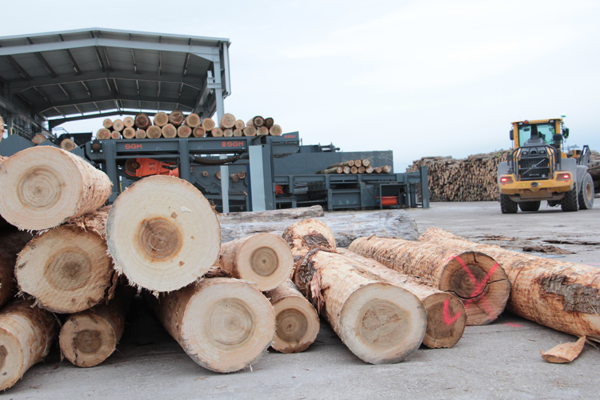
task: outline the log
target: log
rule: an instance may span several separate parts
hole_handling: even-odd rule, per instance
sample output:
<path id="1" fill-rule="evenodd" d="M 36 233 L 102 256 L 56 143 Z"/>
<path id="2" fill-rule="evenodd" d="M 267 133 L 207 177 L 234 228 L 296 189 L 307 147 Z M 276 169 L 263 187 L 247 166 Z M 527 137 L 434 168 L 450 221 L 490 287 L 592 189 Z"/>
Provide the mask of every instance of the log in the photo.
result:
<path id="1" fill-rule="evenodd" d="M 152 126 L 151 126 L 147 129 L 146 134 L 148 138 L 155 139 L 160 138 L 162 135 L 162 130 L 160 126 L 154 125 Z"/>
<path id="2" fill-rule="evenodd" d="M 113 123 L 113 121 L 111 119 L 107 118 L 103 120 L 103 126 L 104 128 L 109 130 L 112 129 Z"/>
<path id="3" fill-rule="evenodd" d="M 175 138 L 177 135 L 177 128 L 172 124 L 168 123 L 162 127 L 162 135 L 166 138 Z"/>
<path id="4" fill-rule="evenodd" d="M 346 174 L 350 174 L 351 172 L 351 167 L 347 166 L 341 168 L 343 168 L 343 173 Z"/>
<path id="5" fill-rule="evenodd" d="M 237 121 L 234 115 L 229 113 L 225 113 L 222 117 L 219 124 L 219 127 L 224 130 L 226 129 L 230 129 L 234 127 Z"/>
<path id="6" fill-rule="evenodd" d="M 96 134 L 96 138 L 99 140 L 107 140 L 111 138 L 111 132 L 110 130 L 105 128 L 102 128 L 98 130 Z"/>
<path id="7" fill-rule="evenodd" d="M 158 300 L 151 296 L 146 296 L 152 308 L 165 328 L 191 358 L 201 366 L 212 371 L 224 373 L 237 371 L 248 367 L 258 360 L 272 342 L 275 332 L 275 315 L 272 305 L 263 295 L 248 283 L 231 278 L 211 278 L 202 280 L 177 291 L 160 295 Z"/>
<path id="8" fill-rule="evenodd" d="M 385 173 L 391 173 L 392 171 L 392 167 L 389 165 L 385 165 L 382 167 L 382 171 Z"/>
<path id="9" fill-rule="evenodd" d="M 203 177 L 207 177 L 209 175 L 208 171 L 202 171 L 202 175 Z"/>
<path id="10" fill-rule="evenodd" d="M 264 124 L 264 118 L 260 116 L 255 116 L 252 120 L 252 125 L 257 128 L 262 127 Z"/>
<path id="11" fill-rule="evenodd" d="M 338 253 L 355 261 L 354 268 L 363 275 L 373 279 L 383 281 L 403 288 L 416 295 L 423 304 L 427 313 L 427 329 L 422 343 L 430 348 L 451 348 L 462 338 L 467 320 L 467 315 L 461 301 L 454 295 L 439 290 L 427 285 L 425 281 L 413 276 L 406 275 L 390 269 L 374 260 L 362 256 L 346 249 L 338 248 Z"/>
<path id="12" fill-rule="evenodd" d="M 115 275 L 112 260 L 107 254 L 105 227 L 109 207 L 104 207 L 96 212 L 73 220 L 69 223 L 50 230 L 32 239 L 21 251 L 16 262 L 15 274 L 20 290 L 35 297 L 37 305 L 49 311 L 60 313 L 73 313 L 85 310 L 102 302 L 113 294 L 109 289 L 113 286 Z"/>
<path id="13" fill-rule="evenodd" d="M 265 211 L 239 212 L 222 213 L 218 215 L 218 217 L 220 224 L 246 224 L 256 222 L 265 222 L 286 221 L 287 225 L 291 224 L 290 220 L 319 217 L 325 216 L 321 206 L 313 206 L 311 207 L 305 207 L 289 209 L 281 209 Z"/>
<path id="14" fill-rule="evenodd" d="M 65 150 L 66 151 L 71 151 L 79 146 L 75 143 L 72 139 L 66 138 L 62 140 L 60 144 L 61 149 Z"/>
<path id="15" fill-rule="evenodd" d="M 271 347 L 277 351 L 284 353 L 297 353 L 306 350 L 315 340 L 320 329 L 320 321 L 317 312 L 310 302 L 308 302 L 288 277 L 283 284 L 272 290 L 265 292 L 265 296 L 269 299 L 274 308 L 277 328 L 276 329 L 275 336 Z"/>
<path id="16" fill-rule="evenodd" d="M 152 124 L 150 118 L 144 113 L 140 113 L 136 115 L 135 120 L 135 127 L 142 130 L 147 130 L 149 126 L 153 125 Z"/>
<path id="17" fill-rule="evenodd" d="M 241 129 L 234 129 L 233 132 L 233 136 L 236 137 L 242 137 L 243 135 L 243 130 Z"/>
<path id="18" fill-rule="evenodd" d="M 328 213 L 319 219 L 326 223 L 335 235 L 337 246 L 347 248 L 356 238 L 373 234 L 390 237 L 396 237 L 415 241 L 418 237 L 417 226 L 411 216 L 403 210 L 386 210 L 384 211 L 360 212 L 340 213 L 342 212 Z M 262 221 L 243 223 L 243 221 L 236 222 L 221 221 L 223 243 L 243 237 L 258 233 L 268 232 L 280 235 L 290 224 L 294 223 L 295 219 L 284 220 Z"/>
<path id="19" fill-rule="evenodd" d="M 174 110 L 169 114 L 168 118 L 168 122 L 175 127 L 179 127 L 183 122 L 185 118 L 184 114 L 180 111 L 178 110 Z"/>
<path id="20" fill-rule="evenodd" d="M 0 308 L 9 302 L 17 292 L 17 285 L 14 276 L 14 271 L 17 258 L 17 255 L 32 238 L 31 234 L 25 231 L 21 231 L 10 229 L 5 229 L 0 232 Z"/>
<path id="21" fill-rule="evenodd" d="M 405 360 L 420 346 L 426 331 L 427 319 L 425 310 L 420 300 L 410 292 L 397 286 L 371 279 L 357 274 L 350 259 L 335 253 L 335 242 L 332 231 L 327 232 L 327 227 L 316 219 L 307 219 L 295 223 L 287 228 L 283 236 L 290 246 L 294 255 L 296 270 L 293 278 L 301 274 L 309 299 L 315 307 L 328 321 L 336 333 L 350 350 L 363 361 L 374 364 L 393 363 Z"/>
<path id="22" fill-rule="evenodd" d="M 238 178 L 237 174 L 230 174 L 229 176 L 230 180 L 231 180 L 235 183 L 239 182 L 239 176 Z"/>
<path id="23" fill-rule="evenodd" d="M 38 145 L 46 141 L 47 139 L 44 135 L 40 134 L 36 134 L 32 139 L 32 143 L 33 143 L 36 145 Z"/>
<path id="24" fill-rule="evenodd" d="M 238 178 L 241 180 L 246 178 L 246 172 L 242 171 L 241 171 L 237 173 Z"/>
<path id="25" fill-rule="evenodd" d="M 222 244 L 219 259 L 216 265 L 232 277 L 249 281 L 256 283 L 256 288 L 260 291 L 266 291 L 274 289 L 282 284 L 292 274 L 293 266 L 293 258 L 287 243 L 279 236 L 268 233 L 264 233 L 250 236 Z"/>
<path id="26" fill-rule="evenodd" d="M 342 167 L 346 167 L 346 166 L 350 167 L 354 166 L 354 160 L 348 160 L 350 161 L 346 161 L 330 165 L 326 168 Z"/>
<path id="27" fill-rule="evenodd" d="M 43 360 L 48 353 L 57 332 L 57 325 L 55 317 L 49 312 L 33 306 L 33 301 L 20 299 L 12 302 L 0 311 L 0 390 L 5 390 L 13 386 L 25 373 L 31 366 Z"/>
<path id="28" fill-rule="evenodd" d="M 193 136 L 196 137 L 204 137 L 206 136 L 206 132 L 204 128 L 200 127 L 197 127 L 193 129 Z"/>
<path id="29" fill-rule="evenodd" d="M 354 166 L 358 168 L 362 166 L 362 160 L 358 159 L 354 161 Z"/>
<path id="30" fill-rule="evenodd" d="M 132 117 L 128 117 L 130 116 L 123 118 L 123 124 L 125 128 L 132 127 L 135 125 L 135 119 Z"/>
<path id="31" fill-rule="evenodd" d="M 269 131 L 267 127 L 261 126 L 262 127 L 258 127 L 257 131 L 257 135 L 260 136 L 268 135 Z"/>
<path id="32" fill-rule="evenodd" d="M 275 124 L 269 128 L 269 134 L 273 136 L 279 136 L 283 133 L 282 129 L 279 125 Z"/>
<path id="33" fill-rule="evenodd" d="M 463 251 L 480 251 L 494 257 L 504 268 L 512 285 L 511 296 L 506 308 L 513 313 L 527 319 L 556 330 L 580 337 L 584 336 L 599 341 L 600 337 L 600 279 L 600 269 L 579 264 L 548 259 L 511 251 L 495 246 L 474 243 L 437 228 L 431 228 L 421 236 L 420 241 L 454 248 Z"/>
<path id="34" fill-rule="evenodd" d="M 493 321 L 503 312 L 510 293 L 510 284 L 504 271 L 492 257 L 479 252 L 462 252 L 432 244 L 372 236 L 357 239 L 350 245 L 349 250 L 373 259 L 394 270 L 403 273 L 420 277 L 432 286 L 440 290 L 450 292 L 457 296 L 464 304 L 467 315 L 467 325 L 478 325 L 487 324 Z"/>
<path id="35" fill-rule="evenodd" d="M 202 121 L 201 125 L 203 129 L 207 132 L 208 132 L 212 131 L 215 127 L 215 121 L 210 118 L 204 118 Z"/>
<path id="36" fill-rule="evenodd" d="M 196 127 L 200 126 L 200 117 L 197 115 L 199 114 L 191 113 L 185 118 L 185 124 L 192 128 L 196 128 Z"/>
<path id="37" fill-rule="evenodd" d="M 37 146 L 20 151 L 12 156 L 0 166 L 0 213 L 6 221 L 20 229 L 33 230 L 47 229 L 59 225 L 69 219 L 96 210 L 104 204 L 110 196 L 112 183 L 105 173 L 95 168 L 81 158 L 63 150 L 48 146 Z"/>
<path id="38" fill-rule="evenodd" d="M 255 127 L 253 126 L 248 126 L 243 130 L 244 136 L 255 136 L 257 132 Z"/>
<path id="39" fill-rule="evenodd" d="M 192 129 L 190 126 L 186 125 L 182 125 L 177 128 L 177 136 L 180 137 L 184 138 L 189 137 L 192 133 Z"/>
<path id="40" fill-rule="evenodd" d="M 362 165 L 362 166 L 367 167 L 371 166 L 370 165 L 370 160 L 368 159 L 363 159 L 362 161 L 361 159 Z"/>
<path id="41" fill-rule="evenodd" d="M 215 177 L 220 180 L 221 178 L 221 173 L 219 169 L 215 174 Z"/>
<path id="42" fill-rule="evenodd" d="M 222 129 L 218 128 L 214 128 L 211 132 L 211 136 L 214 137 L 223 137 L 224 135 L 224 133 Z"/>
<path id="43" fill-rule="evenodd" d="M 112 130 L 117 132 L 121 132 L 125 127 L 124 122 L 120 119 L 115 119 L 117 120 L 113 121 Z"/>
<path id="44" fill-rule="evenodd" d="M 253 119 L 250 119 L 250 120 L 246 122 L 246 126 L 249 127 L 251 126 L 254 127 L 254 124 Z"/>
<path id="45" fill-rule="evenodd" d="M 332 167 L 334 168 L 329 168 L 324 170 L 318 171 L 317 170 L 317 174 L 340 174 L 344 172 L 344 168 L 342 167 Z"/>
<path id="46" fill-rule="evenodd" d="M 224 129 L 223 132 L 223 136 L 226 137 L 233 137 L 233 130 L 231 129 Z"/>
<path id="47" fill-rule="evenodd" d="M 123 334 L 125 323 L 125 318 L 132 300 L 136 292 L 132 287 L 120 286 L 116 289 L 114 298 L 106 304 L 98 305 L 91 309 L 70 315 L 60 329 L 59 342 L 61 354 L 73 364 L 79 367 L 93 367 L 103 362 L 116 350 L 116 346 Z"/>
<path id="48" fill-rule="evenodd" d="M 362 166 L 358 168 L 358 173 L 361 174 L 365 173 L 366 169 L 364 166 Z"/>
<path id="49" fill-rule="evenodd" d="M 154 119 L 154 125 L 158 127 L 162 127 L 169 123 L 169 118 L 166 113 L 162 112 L 159 112 L 155 114 Z"/>
<path id="50" fill-rule="evenodd" d="M 377 172 L 378 174 L 383 172 L 383 169 L 380 167 L 376 167 L 375 170 L 376 174 Z"/>
<path id="51" fill-rule="evenodd" d="M 240 119 L 238 119 L 235 123 L 235 128 L 239 130 L 242 130 L 246 128 L 246 125 L 244 121 Z"/>
<path id="52" fill-rule="evenodd" d="M 365 172 L 369 174 L 373 173 L 374 172 L 374 168 L 372 166 L 368 166 L 367 168 L 366 166 Z"/>
<path id="53" fill-rule="evenodd" d="M 198 189 L 188 182 L 178 178 L 169 176 L 150 176 L 136 182 L 120 195 L 114 203 L 110 211 L 106 226 L 108 249 L 114 260 L 116 268 L 120 273 L 124 273 L 132 285 L 137 285 L 152 291 L 171 291 L 186 286 L 206 273 L 217 259 L 220 250 L 221 234 L 217 218 L 210 204 Z"/>
<path id="54" fill-rule="evenodd" d="M 131 127 L 126 127 L 123 131 L 123 137 L 126 139 L 132 139 L 136 137 L 136 132 L 135 128 Z"/>
<path id="55" fill-rule="evenodd" d="M 137 129 L 135 135 L 136 138 L 139 139 L 145 139 L 147 136 L 147 134 L 145 130 L 141 129 Z"/>
<path id="56" fill-rule="evenodd" d="M 353 174 L 357 174 L 358 172 L 358 167 L 354 166 L 352 168 L 351 166 L 350 173 Z"/>
<path id="57" fill-rule="evenodd" d="M 117 131 L 112 131 L 110 135 L 110 139 L 115 139 L 113 140 L 121 139 L 121 133 Z"/>
<path id="58" fill-rule="evenodd" d="M 264 127 L 265 125 L 268 129 L 269 128 L 273 126 L 274 126 L 274 119 L 270 117 L 264 119 Z"/>

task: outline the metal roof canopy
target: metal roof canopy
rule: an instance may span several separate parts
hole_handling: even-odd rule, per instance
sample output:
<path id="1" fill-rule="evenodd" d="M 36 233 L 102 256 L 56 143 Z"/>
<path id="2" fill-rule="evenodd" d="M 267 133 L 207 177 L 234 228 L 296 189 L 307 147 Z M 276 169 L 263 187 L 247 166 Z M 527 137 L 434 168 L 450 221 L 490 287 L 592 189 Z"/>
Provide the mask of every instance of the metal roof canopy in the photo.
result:
<path id="1" fill-rule="evenodd" d="M 0 105 L 7 113 L 9 127 L 12 118 L 19 117 L 31 124 L 40 125 L 47 120 L 50 128 L 70 121 L 142 111 L 151 114 L 161 111 L 197 112 L 201 117 L 210 117 L 216 112 L 219 119 L 224 113 L 223 99 L 230 94 L 229 56 L 228 51 L 230 43 L 228 39 L 92 28 L 92 29 L 4 37 L 0 38 Z"/>

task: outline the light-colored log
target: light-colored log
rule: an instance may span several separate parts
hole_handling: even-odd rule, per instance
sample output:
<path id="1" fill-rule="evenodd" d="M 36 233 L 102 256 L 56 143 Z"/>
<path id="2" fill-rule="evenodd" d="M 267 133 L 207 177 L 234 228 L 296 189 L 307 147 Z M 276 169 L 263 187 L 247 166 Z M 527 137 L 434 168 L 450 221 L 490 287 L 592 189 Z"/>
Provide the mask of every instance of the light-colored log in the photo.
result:
<path id="1" fill-rule="evenodd" d="M 120 119 L 115 119 L 117 120 L 113 121 L 112 130 L 114 131 L 121 132 L 125 127 L 124 122 Z"/>
<path id="2" fill-rule="evenodd" d="M 363 159 L 362 161 L 361 159 L 362 165 L 362 166 L 367 167 L 371 166 L 369 165 L 371 164 L 369 159 Z"/>
<path id="3" fill-rule="evenodd" d="M 152 296 L 148 296 L 152 308 L 165 328 L 191 358 L 201 366 L 212 371 L 224 373 L 237 371 L 248 367 L 258 360 L 272 342 L 275 332 L 275 314 L 272 306 L 265 296 L 246 282 L 231 278 L 211 278 L 202 280 L 177 291 L 166 294 L 161 294 L 158 300 Z"/>
<path id="4" fill-rule="evenodd" d="M 211 132 L 211 136 L 214 137 L 223 137 L 224 135 L 224 134 L 223 130 L 217 127 L 218 128 L 214 128 Z"/>
<path id="5" fill-rule="evenodd" d="M 136 132 L 135 128 L 131 127 L 126 127 L 123 131 L 123 137 L 126 139 L 132 139 L 136 137 Z"/>
<path id="6" fill-rule="evenodd" d="M 233 130 L 231 129 L 224 129 L 223 132 L 223 136 L 226 137 L 233 137 Z"/>
<path id="7" fill-rule="evenodd" d="M 215 173 L 215 177 L 220 180 L 221 178 L 221 174 L 220 170 Z"/>
<path id="8" fill-rule="evenodd" d="M 67 151 L 71 151 L 79 146 L 75 143 L 72 139 L 66 138 L 61 141 L 60 146 L 63 150 Z"/>
<path id="9" fill-rule="evenodd" d="M 358 168 L 358 173 L 361 174 L 365 173 L 366 169 L 364 166 L 362 166 Z"/>
<path id="10" fill-rule="evenodd" d="M 245 178 L 246 176 L 246 172 L 242 171 L 241 171 L 237 173 L 237 175 L 240 180 Z"/>
<path id="11" fill-rule="evenodd" d="M 172 124 L 168 123 L 162 127 L 162 135 L 166 138 L 175 138 L 177 135 L 177 128 Z"/>
<path id="12" fill-rule="evenodd" d="M 358 167 L 354 166 L 352 168 L 351 166 L 350 173 L 353 174 L 357 174 L 358 172 Z"/>
<path id="13" fill-rule="evenodd" d="M 204 137 L 206 136 L 206 132 L 205 129 L 199 126 L 193 129 L 193 136 L 196 137 Z"/>
<path id="14" fill-rule="evenodd" d="M 257 130 L 257 135 L 260 136 L 268 135 L 269 131 L 268 128 L 267 128 L 263 126 L 259 126 Z"/>
<path id="15" fill-rule="evenodd" d="M 383 172 L 383 169 L 380 167 L 376 167 L 375 170 L 375 172 L 379 174 Z"/>
<path id="16" fill-rule="evenodd" d="M 239 137 L 243 136 L 243 131 L 240 129 L 234 129 L 233 132 L 233 136 L 235 137 Z"/>
<path id="17" fill-rule="evenodd" d="M 344 168 L 342 167 L 332 167 L 334 168 L 329 168 L 324 170 L 318 171 L 317 170 L 317 174 L 340 174 L 344 172 Z"/>
<path id="18" fill-rule="evenodd" d="M 96 138 L 99 140 L 107 140 L 111 138 L 111 132 L 110 130 L 105 128 L 102 128 L 98 130 L 96 134 Z"/>
<path id="19" fill-rule="evenodd" d="M 351 167 L 347 166 L 341 168 L 343 168 L 343 173 L 346 174 L 350 174 L 351 172 Z"/>
<path id="20" fill-rule="evenodd" d="M 212 131 L 215 127 L 216 125 L 214 121 L 210 118 L 204 118 L 202 121 L 201 125 L 203 129 L 207 132 L 208 132 Z"/>
<path id="21" fill-rule="evenodd" d="M 583 336 L 600 341 L 600 274 L 600 270 L 590 266 L 544 258 L 506 250 L 496 246 L 475 243 L 437 228 L 430 228 L 421 236 L 420 241 L 452 248 L 461 251 L 472 251 L 483 252 L 493 257 L 503 266 L 512 285 L 511 295 L 506 309 L 517 315 L 553 329 L 580 337 Z"/>
<path id="22" fill-rule="evenodd" d="M 135 124 L 135 119 L 132 117 L 128 116 L 123 119 L 123 123 L 125 128 L 129 127 L 133 127 Z"/>
<path id="23" fill-rule="evenodd" d="M 37 236 L 28 243 L 19 254 L 16 265 L 15 274 L 20 290 L 35 297 L 37 305 L 52 312 L 65 313 L 79 312 L 99 304 L 112 294 L 108 289 L 113 286 L 115 273 L 111 259 L 107 254 L 107 248 L 105 238 L 105 225 L 109 207 L 104 207 L 97 212 L 86 215 Z"/>
<path id="24" fill-rule="evenodd" d="M 254 127 L 254 124 L 253 119 L 250 119 L 250 120 L 246 122 L 246 126 L 249 127 L 251 126 Z"/>
<path id="25" fill-rule="evenodd" d="M 0 233 L 0 308 L 10 301 L 17 292 L 17 285 L 14 276 L 15 266 L 18 254 L 28 242 L 32 239 L 32 235 L 25 231 L 21 231 L 10 229 L 3 229 Z"/>
<path id="26" fill-rule="evenodd" d="M 155 114 L 154 119 L 154 125 L 162 128 L 164 126 L 168 123 L 169 123 L 169 117 L 166 113 L 162 112 L 159 112 Z"/>
<path id="27" fill-rule="evenodd" d="M 237 174 L 230 174 L 229 176 L 230 180 L 231 180 L 235 183 L 239 182 L 239 176 L 238 178 Z"/>
<path id="28" fill-rule="evenodd" d="M 145 139 L 147 136 L 147 134 L 145 130 L 143 129 L 137 129 L 135 135 L 136 138 L 139 139 Z"/>
<path id="29" fill-rule="evenodd" d="M 271 347 L 277 351 L 284 353 L 297 353 L 306 350 L 315 340 L 320 329 L 320 321 L 317 313 L 315 309 L 300 292 L 290 279 L 286 279 L 284 283 L 275 289 L 265 292 L 265 296 L 269 299 L 274 308 L 276 319 L 276 333 Z"/>
<path id="30" fill-rule="evenodd" d="M 69 219 L 96 210 L 104 204 L 110 196 L 112 183 L 105 173 L 95 168 L 81 158 L 61 149 L 48 146 L 37 146 L 20 151 L 12 156 L 0 166 L 0 213 L 9 223 L 22 229 L 33 230 L 47 229 L 59 225 Z"/>
<path id="31" fill-rule="evenodd" d="M 362 165 L 362 160 L 358 159 L 356 160 L 354 160 L 354 166 L 358 168 L 360 168 Z"/>
<path id="32" fill-rule="evenodd" d="M 0 311 L 0 390 L 4 390 L 13 386 L 25 373 L 33 365 L 43 360 L 50 350 L 53 341 L 57 333 L 57 325 L 56 318 L 49 312 L 33 306 L 33 301 L 20 299 L 12 302 Z"/>
<path id="33" fill-rule="evenodd" d="M 310 207 L 305 207 L 285 209 L 280 209 L 264 211 L 240 212 L 220 213 L 218 217 L 220 224 L 246 224 L 259 222 L 260 223 L 264 222 L 271 223 L 279 221 L 286 221 L 287 225 L 291 225 L 294 221 L 291 220 L 320 217 L 324 216 L 324 212 L 322 206 L 314 206 Z M 243 173 L 243 177 L 240 176 L 241 180 L 246 174 L 241 171 L 238 175 Z"/>
<path id="34" fill-rule="evenodd" d="M 134 126 L 139 129 L 143 130 L 147 130 L 148 127 L 152 125 L 150 118 L 144 113 L 138 113 L 135 118 L 135 122 Z"/>
<path id="35" fill-rule="evenodd" d="M 253 126 L 248 126 L 243 130 L 244 136 L 255 136 L 257 132 L 255 127 Z"/>
<path id="36" fill-rule="evenodd" d="M 115 262 L 115 268 L 126 275 L 130 283 L 154 291 L 172 291 L 187 285 L 205 274 L 217 259 L 220 249 L 221 238 L 218 220 L 210 204 L 198 189 L 188 182 L 178 178 L 169 176 L 151 176 L 136 182 L 120 195 L 114 203 L 110 211 L 107 223 L 107 242 L 109 251 Z"/>
<path id="37" fill-rule="evenodd" d="M 391 173 L 392 171 L 392 167 L 389 165 L 384 165 L 382 168 L 383 172 L 386 173 Z"/>
<path id="38" fill-rule="evenodd" d="M 33 137 L 32 142 L 36 145 L 38 145 L 46 141 L 47 139 L 44 135 L 40 134 L 37 134 Z"/>
<path id="39" fill-rule="evenodd" d="M 272 125 L 269 129 L 269 134 L 273 136 L 279 136 L 283 133 L 282 129 L 279 125 L 275 124 L 276 125 Z"/>
<path id="40" fill-rule="evenodd" d="M 221 119 L 219 125 L 220 128 L 224 130 L 233 128 L 235 125 L 237 120 L 236 119 L 234 115 L 229 113 L 225 113 Z"/>
<path id="41" fill-rule="evenodd" d="M 199 126 L 200 126 L 200 117 L 197 115 L 199 114 L 191 113 L 185 118 L 185 124 L 191 127 L 191 128 L 195 128 Z"/>
<path id="42" fill-rule="evenodd" d="M 219 259 L 217 265 L 232 277 L 249 281 L 255 282 L 258 290 L 265 291 L 273 289 L 281 285 L 291 274 L 293 270 L 293 257 L 287 243 L 279 236 L 268 233 L 262 233 L 222 244 Z"/>
<path id="43" fill-rule="evenodd" d="M 374 168 L 372 166 L 368 166 L 367 168 L 366 166 L 365 172 L 369 174 L 373 173 L 374 172 Z"/>
<path id="44" fill-rule="evenodd" d="M 510 283 L 504 271 L 492 257 L 479 252 L 462 252 L 432 244 L 371 236 L 356 239 L 350 246 L 349 250 L 373 259 L 396 271 L 410 275 L 419 276 L 435 288 L 453 293 L 463 302 L 467 315 L 467 325 L 480 325 L 492 322 L 503 312 L 510 293 Z"/>
<path id="45" fill-rule="evenodd" d="M 111 128 L 112 130 L 113 122 L 111 119 L 107 118 L 103 120 L 103 127 L 110 130 Z"/>
<path id="46" fill-rule="evenodd" d="M 177 136 L 180 137 L 184 138 L 189 137 L 192 133 L 192 129 L 190 126 L 186 125 L 182 124 L 184 125 L 180 125 L 177 129 Z"/>
<path id="47" fill-rule="evenodd" d="M 112 131 L 110 135 L 110 139 L 115 139 L 113 140 L 122 139 L 121 132 L 117 131 Z"/>
<path id="48" fill-rule="evenodd" d="M 346 161 L 330 165 L 326 168 L 342 167 L 346 167 L 346 166 L 350 167 L 354 166 L 354 160 L 348 160 L 350 161 Z"/>
<path id="49" fill-rule="evenodd" d="M 151 126 L 147 129 L 146 134 L 148 138 L 155 139 L 160 138 L 162 135 L 162 130 L 160 126 L 154 125 L 152 126 Z"/>
<path id="50" fill-rule="evenodd" d="M 235 129 L 242 130 L 246 128 L 246 125 L 244 121 L 240 119 L 238 119 L 235 123 Z"/>

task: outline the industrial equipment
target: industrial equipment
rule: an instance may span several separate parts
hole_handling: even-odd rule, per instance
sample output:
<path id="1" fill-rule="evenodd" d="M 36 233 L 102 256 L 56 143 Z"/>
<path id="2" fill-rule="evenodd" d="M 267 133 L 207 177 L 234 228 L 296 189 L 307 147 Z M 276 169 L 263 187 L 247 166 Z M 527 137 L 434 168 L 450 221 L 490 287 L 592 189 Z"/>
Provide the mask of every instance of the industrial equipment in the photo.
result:
<path id="1" fill-rule="evenodd" d="M 538 211 L 542 200 L 547 201 L 549 206 L 561 206 L 563 211 L 576 211 L 580 209 L 592 209 L 594 200 L 594 183 L 588 171 L 588 165 L 590 158 L 590 150 L 586 144 L 583 149 L 565 153 L 563 149 L 563 142 L 569 135 L 569 129 L 564 126 L 563 117 L 559 118 L 514 122 L 510 131 L 510 138 L 514 143 L 514 150 L 509 154 L 506 162 L 500 163 L 498 170 L 498 181 L 502 214 L 517 213 L 519 207 L 523 211 Z"/>

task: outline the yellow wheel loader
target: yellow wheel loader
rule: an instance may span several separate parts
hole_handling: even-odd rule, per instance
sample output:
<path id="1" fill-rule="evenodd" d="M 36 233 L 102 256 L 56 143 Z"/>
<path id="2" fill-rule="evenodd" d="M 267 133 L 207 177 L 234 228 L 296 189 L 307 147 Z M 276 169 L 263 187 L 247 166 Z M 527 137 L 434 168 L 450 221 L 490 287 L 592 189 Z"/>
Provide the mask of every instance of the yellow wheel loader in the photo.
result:
<path id="1" fill-rule="evenodd" d="M 499 164 L 498 175 L 501 209 L 503 214 L 517 213 L 519 208 L 523 211 L 539 211 L 541 201 L 547 201 L 549 206 L 561 206 L 563 211 L 576 211 L 580 209 L 592 209 L 594 200 L 594 183 L 587 170 L 590 158 L 590 151 L 587 145 L 582 149 L 564 153 L 563 142 L 569 135 L 569 129 L 565 127 L 563 117 L 543 120 L 527 120 L 514 122 L 510 131 L 510 138 L 514 143 L 514 149 L 508 156 L 507 161 Z"/>

